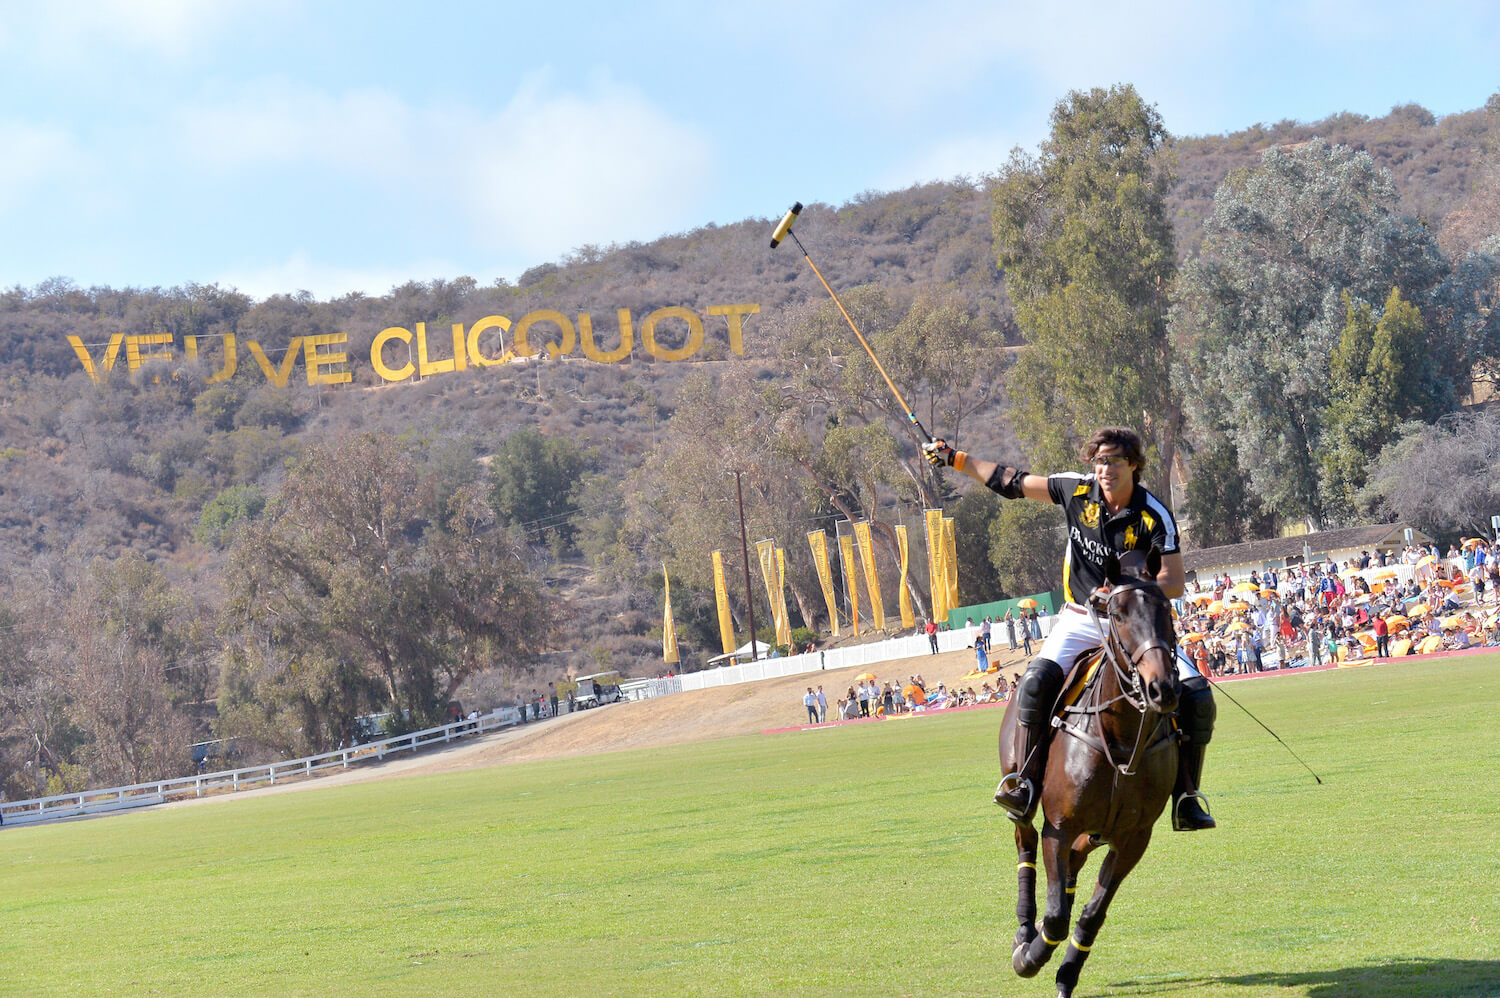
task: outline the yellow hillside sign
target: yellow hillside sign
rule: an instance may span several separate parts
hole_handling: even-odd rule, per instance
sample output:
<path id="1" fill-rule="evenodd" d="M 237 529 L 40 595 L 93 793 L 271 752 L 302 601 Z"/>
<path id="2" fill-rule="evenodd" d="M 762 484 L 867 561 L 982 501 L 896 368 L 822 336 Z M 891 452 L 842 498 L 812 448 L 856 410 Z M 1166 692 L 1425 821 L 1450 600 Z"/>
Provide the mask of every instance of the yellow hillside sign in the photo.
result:
<path id="1" fill-rule="evenodd" d="M 451 347 L 436 336 L 430 346 L 426 322 L 385 328 L 372 340 L 369 363 L 379 377 L 388 383 L 510 362 L 518 358 L 571 356 L 581 347 L 583 358 L 602 364 L 625 361 L 634 349 L 637 332 L 630 308 L 616 309 L 618 345 L 604 350 L 596 340 L 592 318 L 588 312 L 577 313 L 576 322 L 562 312 L 546 309 L 530 312 L 514 323 L 503 315 L 486 316 L 469 325 L 451 323 Z M 211 384 L 229 379 L 238 369 L 240 342 L 270 383 L 285 388 L 300 357 L 308 385 L 351 383 L 345 332 L 292 338 L 278 362 L 272 360 L 257 342 L 224 335 L 219 369 L 208 380 Z M 106 380 L 124 351 L 127 371 L 133 376 L 144 365 L 176 361 L 174 335 L 167 333 L 135 334 L 115 333 L 96 357 L 77 335 L 67 337 L 85 372 L 98 384 Z M 686 360 L 698 353 L 705 340 L 705 320 L 695 310 L 671 305 L 651 312 L 639 323 L 640 346 L 651 356 L 667 362 Z M 724 317 L 730 351 L 743 356 L 743 318 L 760 313 L 758 303 L 707 306 L 707 318 Z M 191 363 L 199 358 L 199 336 L 184 336 L 180 356 Z M 499 341 L 499 348 L 486 354 L 480 338 Z M 665 343 L 681 338 L 680 347 Z"/>

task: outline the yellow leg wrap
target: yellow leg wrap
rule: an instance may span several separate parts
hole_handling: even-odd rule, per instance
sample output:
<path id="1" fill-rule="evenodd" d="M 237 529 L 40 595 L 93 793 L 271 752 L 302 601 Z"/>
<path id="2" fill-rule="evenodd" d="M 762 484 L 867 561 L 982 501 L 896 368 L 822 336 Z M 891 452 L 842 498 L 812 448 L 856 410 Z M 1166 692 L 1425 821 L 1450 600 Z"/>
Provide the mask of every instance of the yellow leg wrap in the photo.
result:
<path id="1" fill-rule="evenodd" d="M 1079 951 L 1085 953 L 1090 951 L 1091 947 L 1092 946 L 1080 944 L 1075 936 L 1071 941 L 1071 945 Z"/>
<path id="2" fill-rule="evenodd" d="M 1047 937 L 1043 931 L 1040 936 L 1048 947 L 1055 947 L 1061 944 L 1065 939 L 1054 940 Z"/>
<path id="3" fill-rule="evenodd" d="M 1036 869 L 1035 863 L 1029 862 L 1019 862 L 1017 868 L 1020 869 L 1030 868 L 1034 870 Z"/>
<path id="4" fill-rule="evenodd" d="M 1065 887 L 1065 893 L 1070 894 L 1076 894 L 1076 887 Z"/>

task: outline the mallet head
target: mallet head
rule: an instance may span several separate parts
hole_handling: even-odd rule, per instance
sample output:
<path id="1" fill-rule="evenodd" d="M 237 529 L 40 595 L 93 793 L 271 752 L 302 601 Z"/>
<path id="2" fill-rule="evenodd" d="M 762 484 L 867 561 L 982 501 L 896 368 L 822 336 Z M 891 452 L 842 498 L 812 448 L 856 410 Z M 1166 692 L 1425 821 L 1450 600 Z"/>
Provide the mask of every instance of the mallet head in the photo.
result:
<path id="1" fill-rule="evenodd" d="M 786 214 L 773 232 L 770 244 L 771 248 L 775 249 L 790 231 L 803 206 L 800 202 L 796 202 Z"/>

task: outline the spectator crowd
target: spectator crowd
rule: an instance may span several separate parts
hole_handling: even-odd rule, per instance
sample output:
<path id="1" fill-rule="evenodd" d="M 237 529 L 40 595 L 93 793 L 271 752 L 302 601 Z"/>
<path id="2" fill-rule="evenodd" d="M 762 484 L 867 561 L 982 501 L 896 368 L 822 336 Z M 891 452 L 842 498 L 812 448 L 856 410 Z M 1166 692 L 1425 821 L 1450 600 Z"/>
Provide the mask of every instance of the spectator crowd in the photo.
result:
<path id="1" fill-rule="evenodd" d="M 1236 581 L 1226 574 L 1193 583 L 1177 605 L 1180 645 L 1202 674 L 1208 677 L 1262 671 L 1272 662 L 1279 668 L 1329 664 L 1500 644 L 1500 606 L 1495 606 L 1500 570 L 1493 547 L 1482 538 L 1468 538 L 1441 556 L 1437 550 L 1410 546 L 1400 552 L 1364 552 L 1340 565 L 1328 558 L 1319 563 L 1255 572 Z"/>

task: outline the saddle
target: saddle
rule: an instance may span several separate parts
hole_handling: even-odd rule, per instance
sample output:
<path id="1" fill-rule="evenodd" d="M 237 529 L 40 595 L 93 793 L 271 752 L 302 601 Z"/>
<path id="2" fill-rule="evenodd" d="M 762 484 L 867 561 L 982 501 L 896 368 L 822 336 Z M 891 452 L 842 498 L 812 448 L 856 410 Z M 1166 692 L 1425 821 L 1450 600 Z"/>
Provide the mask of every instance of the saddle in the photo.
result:
<path id="1" fill-rule="evenodd" d="M 1095 677 L 1103 660 L 1103 648 L 1097 648 L 1080 653 L 1075 659 L 1067 673 L 1061 693 L 1052 713 L 1056 716 L 1067 708 L 1076 705 L 1089 685 Z"/>

